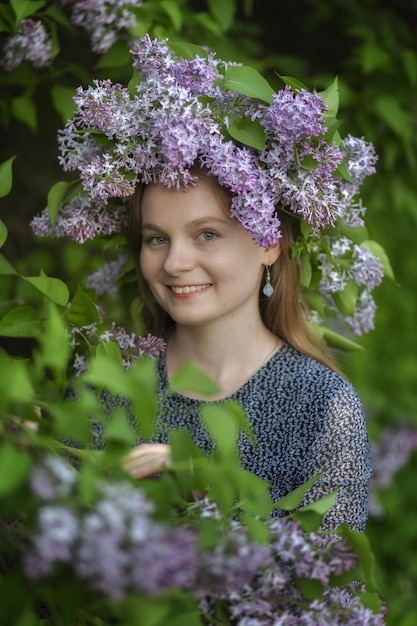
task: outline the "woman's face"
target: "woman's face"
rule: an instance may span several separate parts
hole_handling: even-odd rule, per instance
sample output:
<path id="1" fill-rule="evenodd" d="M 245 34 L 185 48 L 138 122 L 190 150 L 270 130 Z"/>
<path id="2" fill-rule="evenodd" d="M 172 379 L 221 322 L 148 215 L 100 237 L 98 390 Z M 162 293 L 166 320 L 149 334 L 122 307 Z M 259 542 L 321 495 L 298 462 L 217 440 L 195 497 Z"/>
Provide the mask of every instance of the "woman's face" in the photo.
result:
<path id="1" fill-rule="evenodd" d="M 145 188 L 141 204 L 142 244 L 140 255 L 141 271 L 156 300 L 178 325 L 203 325 L 227 318 L 234 324 L 240 322 L 245 326 L 253 320 L 252 316 L 259 316 L 258 294 L 265 264 L 273 264 L 279 253 L 279 246 L 267 250 L 258 247 L 249 234 L 236 219 L 231 218 L 220 196 L 209 182 L 201 178 L 195 187 L 189 187 L 187 191 L 171 189 L 159 184 L 151 184 Z"/>

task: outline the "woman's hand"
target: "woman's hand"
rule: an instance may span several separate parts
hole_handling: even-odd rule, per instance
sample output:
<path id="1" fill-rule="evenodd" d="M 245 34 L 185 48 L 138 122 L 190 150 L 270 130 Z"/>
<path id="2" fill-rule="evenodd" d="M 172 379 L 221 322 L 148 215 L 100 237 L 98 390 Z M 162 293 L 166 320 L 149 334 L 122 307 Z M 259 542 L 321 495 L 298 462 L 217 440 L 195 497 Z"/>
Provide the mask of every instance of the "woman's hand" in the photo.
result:
<path id="1" fill-rule="evenodd" d="M 126 456 L 123 462 L 124 469 L 134 478 L 142 478 L 149 477 L 160 472 L 172 469 L 171 450 L 170 446 L 166 444 L 149 444 L 145 443 L 137 446 Z"/>

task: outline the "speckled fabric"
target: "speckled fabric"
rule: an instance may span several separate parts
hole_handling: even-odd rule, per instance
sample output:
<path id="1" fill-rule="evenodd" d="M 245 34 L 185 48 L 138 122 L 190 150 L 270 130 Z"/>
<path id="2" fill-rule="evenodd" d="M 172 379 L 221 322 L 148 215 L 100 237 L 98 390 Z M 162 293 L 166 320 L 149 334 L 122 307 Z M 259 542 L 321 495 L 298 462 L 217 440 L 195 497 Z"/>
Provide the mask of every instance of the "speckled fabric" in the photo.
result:
<path id="1" fill-rule="evenodd" d="M 257 448 L 242 432 L 238 443 L 242 466 L 272 484 L 271 494 L 275 501 L 323 470 L 323 476 L 308 493 L 303 504 L 316 500 L 333 491 L 338 490 L 336 503 L 323 519 L 322 528 L 334 528 L 346 521 L 353 529 L 364 531 L 367 517 L 369 479 L 371 474 L 369 441 L 367 436 L 363 407 L 353 386 L 340 375 L 286 344 L 230 398 L 238 402 L 244 409 L 258 442 Z M 168 442 L 168 432 L 173 428 L 188 428 L 196 444 L 208 453 L 212 450 L 212 441 L 199 416 L 200 407 L 207 402 L 169 393 L 165 362 L 165 353 L 158 360 L 160 407 L 157 441 Z"/>

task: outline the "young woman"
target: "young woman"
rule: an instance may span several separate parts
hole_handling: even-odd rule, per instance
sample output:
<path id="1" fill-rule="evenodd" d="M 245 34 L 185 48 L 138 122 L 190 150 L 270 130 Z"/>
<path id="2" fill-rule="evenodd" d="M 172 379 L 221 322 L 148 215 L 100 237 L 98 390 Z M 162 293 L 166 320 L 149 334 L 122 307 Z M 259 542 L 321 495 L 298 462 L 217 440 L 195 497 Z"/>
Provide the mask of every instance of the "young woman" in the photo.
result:
<path id="1" fill-rule="evenodd" d="M 345 522 L 362 531 L 366 525 L 370 463 L 363 407 L 350 383 L 345 379 L 310 327 L 312 321 L 329 334 L 325 319 L 330 313 L 357 335 L 372 329 L 375 306 L 370 291 L 382 280 L 382 264 L 358 238 L 365 210 L 357 196 L 363 179 L 374 171 L 375 152 L 363 139 L 338 136 L 335 113 L 336 87 L 326 90 L 331 110 L 319 94 L 309 92 L 295 81 L 276 92 L 254 69 L 219 60 L 204 50 L 185 46 L 181 57 L 166 43 L 145 36 L 132 50 L 135 78 L 128 89 L 108 81 L 96 81 L 94 86 L 77 90 L 75 116 L 60 134 L 61 163 L 66 171 L 79 170 L 81 192 L 63 205 L 53 228 L 46 213 L 35 222 L 37 234 L 68 235 L 81 243 L 97 235 L 110 235 L 124 231 L 127 205 L 133 195 L 130 231 L 135 253 L 140 290 L 150 331 L 167 339 L 167 350 L 158 361 L 160 406 L 158 441 L 137 446 L 126 460 L 126 468 L 137 478 L 161 471 L 170 464 L 169 428 L 188 428 L 199 446 L 209 454 L 212 443 L 199 417 L 202 404 L 234 398 L 243 407 L 257 438 L 257 448 L 242 435 L 238 445 L 243 466 L 269 482 L 273 499 L 278 499 L 319 472 L 323 475 L 306 497 L 307 503 L 337 489 L 337 500 L 322 524 L 333 528 Z M 180 366 L 189 360 L 201 368 L 217 383 L 218 393 L 208 399 L 191 394 L 168 394 L 168 382 Z M 310 295 L 308 322 L 300 284 Z"/>
<path id="2" fill-rule="evenodd" d="M 167 348 L 159 363 L 161 414 L 159 444 L 141 444 L 133 450 L 126 461 L 126 467 L 134 477 L 144 477 L 170 466 L 170 449 L 166 442 L 169 428 L 189 428 L 197 444 L 208 452 L 212 444 L 199 418 L 199 411 L 204 402 L 231 398 L 242 404 L 260 446 L 256 448 L 242 435 L 240 451 L 243 466 L 272 484 L 272 498 L 278 499 L 319 472 L 325 473 L 309 494 L 306 503 L 337 489 L 337 501 L 323 521 L 323 526 L 335 527 L 347 521 L 352 528 L 363 530 L 366 522 L 368 501 L 368 482 L 370 474 L 369 447 L 362 406 L 353 388 L 338 372 L 329 355 L 318 350 L 308 329 L 298 286 L 297 261 L 290 257 L 292 235 L 288 224 L 280 241 L 266 248 L 258 246 L 238 221 L 230 216 L 230 194 L 201 169 L 196 185 L 186 190 L 170 189 L 161 184 L 150 184 L 138 191 L 133 205 L 131 231 L 137 262 L 139 284 L 153 332 L 167 334 Z M 168 394 L 168 381 L 180 366 L 189 360 L 200 367 L 217 383 L 218 393 L 209 399 L 192 395 Z M 270 297 L 263 294 L 265 275 L 267 284 L 274 291 Z"/>

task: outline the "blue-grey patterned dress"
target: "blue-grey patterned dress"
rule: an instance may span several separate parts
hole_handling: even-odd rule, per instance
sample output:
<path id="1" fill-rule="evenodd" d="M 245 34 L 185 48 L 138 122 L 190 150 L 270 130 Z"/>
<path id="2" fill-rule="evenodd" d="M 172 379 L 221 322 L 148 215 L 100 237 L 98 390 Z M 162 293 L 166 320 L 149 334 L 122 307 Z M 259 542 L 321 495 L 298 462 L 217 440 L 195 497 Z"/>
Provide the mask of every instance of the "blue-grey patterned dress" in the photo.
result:
<path id="1" fill-rule="evenodd" d="M 313 501 L 335 490 L 339 492 L 336 502 L 323 519 L 322 528 L 334 528 L 347 521 L 351 528 L 363 531 L 367 522 L 369 479 L 371 474 L 370 447 L 366 429 L 363 406 L 353 386 L 345 378 L 286 344 L 236 392 L 229 396 L 243 407 L 258 442 L 256 448 L 246 435 L 242 434 L 238 443 L 242 466 L 272 484 L 271 493 L 274 502 L 324 469 L 324 474 L 308 493 L 302 504 Z M 164 352 L 158 361 L 160 409 L 157 440 L 162 443 L 167 442 L 169 430 L 173 428 L 188 428 L 196 444 L 209 454 L 213 443 L 199 416 L 200 407 L 206 402 L 169 392 Z"/>

